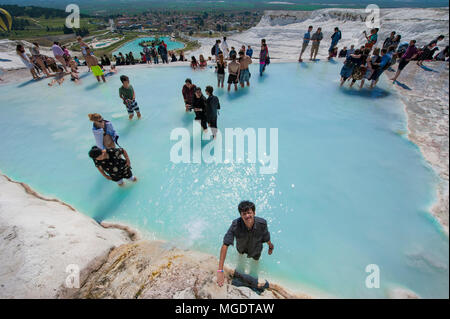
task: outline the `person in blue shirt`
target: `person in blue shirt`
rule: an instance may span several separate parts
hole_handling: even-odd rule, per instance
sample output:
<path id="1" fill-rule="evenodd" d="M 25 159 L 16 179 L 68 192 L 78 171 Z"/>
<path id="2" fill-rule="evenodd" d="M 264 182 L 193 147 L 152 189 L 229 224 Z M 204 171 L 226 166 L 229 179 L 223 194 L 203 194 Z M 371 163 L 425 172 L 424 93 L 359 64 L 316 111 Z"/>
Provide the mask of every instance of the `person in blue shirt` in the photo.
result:
<path id="1" fill-rule="evenodd" d="M 97 147 L 102 150 L 111 148 L 115 148 L 115 146 L 119 137 L 114 129 L 112 123 L 108 121 L 103 119 L 101 115 L 97 113 L 88 114 L 89 119 L 94 123 L 92 129 L 96 144 Z"/>
<path id="2" fill-rule="evenodd" d="M 313 26 L 309 26 L 307 31 L 304 35 L 303 40 L 301 52 L 298 61 L 300 62 L 304 61 L 302 59 L 302 55 L 305 51 L 308 46 L 309 42 L 311 38 L 311 33 L 313 29 Z"/>
<path id="3" fill-rule="evenodd" d="M 389 49 L 382 49 L 381 52 L 381 58 L 379 67 L 374 72 L 370 78 L 371 81 L 372 79 L 372 82 L 370 86 L 371 89 L 375 87 L 382 73 L 388 68 L 389 68 L 395 49 L 392 45 Z"/>
<path id="4" fill-rule="evenodd" d="M 253 50 L 249 44 L 248 47 L 246 51 L 246 55 L 250 57 L 251 58 L 252 58 L 253 52 Z"/>
<path id="5" fill-rule="evenodd" d="M 348 57 L 355 52 L 355 47 L 353 44 L 350 46 L 350 50 L 349 48 L 346 53 L 346 57 Z"/>
<path id="6" fill-rule="evenodd" d="M 330 60 L 333 54 L 334 49 L 337 45 L 339 41 L 342 37 L 341 32 L 338 28 L 339 27 L 335 27 L 334 31 L 335 31 L 331 37 L 332 41 L 331 40 L 331 45 L 328 51 L 329 51 L 328 61 L 329 60 Z"/>

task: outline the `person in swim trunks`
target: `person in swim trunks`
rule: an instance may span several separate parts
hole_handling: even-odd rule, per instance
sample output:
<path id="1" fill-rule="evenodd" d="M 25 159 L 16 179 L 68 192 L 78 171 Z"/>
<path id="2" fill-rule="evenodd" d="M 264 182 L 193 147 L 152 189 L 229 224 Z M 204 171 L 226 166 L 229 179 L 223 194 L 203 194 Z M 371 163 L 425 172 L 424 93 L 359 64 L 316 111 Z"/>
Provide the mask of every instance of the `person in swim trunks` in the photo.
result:
<path id="1" fill-rule="evenodd" d="M 253 63 L 252 62 L 252 59 L 248 56 L 245 55 L 244 51 L 240 51 L 239 54 L 239 60 L 240 70 L 239 81 L 242 88 L 244 88 L 245 84 L 246 81 L 248 87 L 250 84 L 249 80 L 251 75 L 249 69 L 249 64 Z"/>
<path id="2" fill-rule="evenodd" d="M 123 85 L 119 88 L 119 95 L 127 109 L 128 115 L 129 115 L 129 119 L 132 120 L 134 115 L 135 111 L 139 120 L 141 116 L 140 110 L 137 103 L 135 99 L 135 93 L 133 87 L 130 85 L 128 76 L 122 75 L 120 79 Z"/>
<path id="3" fill-rule="evenodd" d="M 228 79 L 228 90 L 229 92 L 231 88 L 231 84 L 234 84 L 235 90 L 235 91 L 239 90 L 237 85 L 239 77 L 240 69 L 240 65 L 236 60 L 236 53 L 231 56 L 232 61 L 228 66 L 228 70 L 229 74 Z"/>
<path id="4" fill-rule="evenodd" d="M 102 78 L 103 82 L 106 82 L 106 79 L 104 75 L 103 71 L 100 66 L 98 62 L 98 60 L 95 56 L 90 54 L 90 49 L 86 49 L 86 50 L 88 54 L 86 57 L 86 61 L 87 65 L 89 65 L 91 70 L 96 78 L 97 78 L 97 81 L 100 82 L 100 78 Z"/>

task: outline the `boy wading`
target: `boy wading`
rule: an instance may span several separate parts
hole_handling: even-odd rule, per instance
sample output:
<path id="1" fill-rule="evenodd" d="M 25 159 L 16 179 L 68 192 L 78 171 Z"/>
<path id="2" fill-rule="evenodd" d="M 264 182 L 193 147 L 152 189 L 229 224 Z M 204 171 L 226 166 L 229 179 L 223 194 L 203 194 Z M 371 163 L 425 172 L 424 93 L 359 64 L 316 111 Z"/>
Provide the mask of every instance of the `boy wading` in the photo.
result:
<path id="1" fill-rule="evenodd" d="M 269 247 L 268 254 L 271 255 L 275 246 L 270 242 L 270 234 L 268 230 L 267 223 L 265 219 L 259 217 L 255 217 L 255 206 L 252 202 L 244 201 L 239 204 L 238 209 L 241 217 L 233 221 L 226 234 L 224 237 L 223 244 L 220 253 L 220 258 L 217 276 L 217 282 L 219 286 L 222 286 L 224 282 L 224 278 L 223 267 L 229 245 L 234 245 L 234 238 L 236 238 L 236 249 L 241 254 L 247 254 L 247 257 L 259 260 L 263 247 L 263 243 L 267 243 Z"/>

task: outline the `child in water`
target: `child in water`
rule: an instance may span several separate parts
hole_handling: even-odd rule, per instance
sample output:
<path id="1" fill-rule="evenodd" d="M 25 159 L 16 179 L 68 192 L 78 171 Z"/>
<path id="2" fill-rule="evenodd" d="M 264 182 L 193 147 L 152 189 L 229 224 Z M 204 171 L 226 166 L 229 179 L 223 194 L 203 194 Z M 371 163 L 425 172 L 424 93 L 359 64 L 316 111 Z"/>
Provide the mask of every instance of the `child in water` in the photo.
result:
<path id="1" fill-rule="evenodd" d="M 52 86 L 56 83 L 58 83 L 60 86 L 64 81 L 64 76 L 67 74 L 71 74 L 68 72 L 66 73 L 61 65 L 57 67 L 57 71 L 54 75 L 54 79 L 47 85 Z"/>
<path id="2" fill-rule="evenodd" d="M 130 85 L 128 76 L 122 75 L 120 79 L 123 85 L 119 88 L 119 95 L 127 109 L 128 115 L 129 115 L 129 119 L 132 120 L 134 115 L 135 111 L 139 120 L 141 116 L 140 110 L 136 101 L 135 100 L 135 93 L 133 87 Z"/>

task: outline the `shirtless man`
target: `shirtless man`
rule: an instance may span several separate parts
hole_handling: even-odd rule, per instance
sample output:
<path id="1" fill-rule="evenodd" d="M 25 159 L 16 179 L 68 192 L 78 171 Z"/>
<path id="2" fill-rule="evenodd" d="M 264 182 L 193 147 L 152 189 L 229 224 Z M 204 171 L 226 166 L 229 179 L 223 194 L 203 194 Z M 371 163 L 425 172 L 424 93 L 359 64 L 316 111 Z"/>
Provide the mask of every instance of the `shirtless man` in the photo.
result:
<path id="1" fill-rule="evenodd" d="M 240 65 L 236 60 L 236 56 L 234 53 L 231 57 L 232 61 L 228 66 L 229 77 L 228 78 L 228 91 L 230 91 L 231 85 L 232 84 L 234 84 L 235 88 L 235 91 L 239 90 L 237 85 L 239 77 L 240 69 Z"/>
<path id="2" fill-rule="evenodd" d="M 251 86 L 249 81 L 250 77 L 249 66 L 252 62 L 252 59 L 248 56 L 245 55 L 244 51 L 240 51 L 239 54 L 239 60 L 240 70 L 239 81 L 242 88 L 244 88 L 245 84 L 246 81 L 247 85 L 247 86 Z"/>

